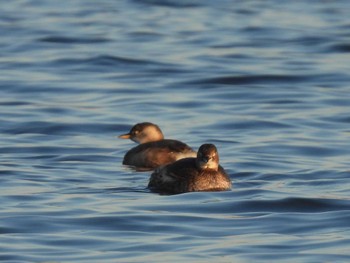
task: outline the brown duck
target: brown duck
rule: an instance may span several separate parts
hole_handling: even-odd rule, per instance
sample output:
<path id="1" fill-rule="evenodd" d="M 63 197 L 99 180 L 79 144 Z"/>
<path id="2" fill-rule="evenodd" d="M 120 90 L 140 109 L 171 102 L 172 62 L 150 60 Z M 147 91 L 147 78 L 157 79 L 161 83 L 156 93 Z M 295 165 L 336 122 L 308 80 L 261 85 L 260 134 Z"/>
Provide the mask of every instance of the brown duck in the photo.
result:
<path id="1" fill-rule="evenodd" d="M 133 166 L 137 168 L 151 169 L 174 162 L 180 159 L 190 157 L 196 156 L 196 152 L 186 144 L 177 140 L 165 139 L 161 129 L 155 124 L 148 122 L 142 122 L 144 123 L 139 123 L 133 126 L 127 134 L 120 135 L 119 138 L 126 139 L 130 139 L 139 144 L 139 145 L 129 150 L 125 155 L 123 160 L 123 164 Z"/>
<path id="2" fill-rule="evenodd" d="M 231 182 L 230 178 L 223 168 L 219 164 L 219 157 L 217 149 L 214 144 L 204 144 L 199 148 L 197 158 L 187 158 L 179 160 L 171 164 L 157 168 L 152 174 L 148 186 L 153 191 L 168 194 L 174 194 L 197 191 L 222 191 L 231 189 Z"/>

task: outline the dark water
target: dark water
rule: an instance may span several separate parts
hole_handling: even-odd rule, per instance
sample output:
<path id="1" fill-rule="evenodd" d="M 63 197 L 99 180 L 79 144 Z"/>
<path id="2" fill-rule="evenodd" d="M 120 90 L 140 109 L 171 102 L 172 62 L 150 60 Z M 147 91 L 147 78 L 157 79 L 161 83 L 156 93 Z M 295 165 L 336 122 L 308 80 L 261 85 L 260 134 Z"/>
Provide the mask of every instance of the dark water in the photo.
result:
<path id="1" fill-rule="evenodd" d="M 0 136 L 1 165 L 0 170 L 0 260 L 6 262 L 311 262 L 350 262 L 350 7 L 349 1 L 206 1 L 199 0 L 45 1 L 15 0 L 2 5 L 0 12 Z M 219 150 L 222 165 L 232 177 L 233 190 L 228 192 L 190 193 L 172 196 L 163 196 L 151 193 L 146 188 L 150 173 L 133 171 L 121 165 L 123 154 L 135 144 L 114 138 L 139 121 L 151 121 L 160 125 L 167 137 L 182 140 L 197 149 L 204 142 L 215 143 Z"/>

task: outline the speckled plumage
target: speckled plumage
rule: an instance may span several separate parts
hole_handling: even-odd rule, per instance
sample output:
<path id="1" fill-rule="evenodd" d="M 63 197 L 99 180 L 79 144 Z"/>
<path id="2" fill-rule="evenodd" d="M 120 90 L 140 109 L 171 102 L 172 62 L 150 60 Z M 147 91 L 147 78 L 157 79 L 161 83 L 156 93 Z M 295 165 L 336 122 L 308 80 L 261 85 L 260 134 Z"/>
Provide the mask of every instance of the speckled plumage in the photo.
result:
<path id="1" fill-rule="evenodd" d="M 219 164 L 219 157 L 215 146 L 211 144 L 205 144 L 200 147 L 196 158 L 185 158 L 168 165 L 160 167 L 152 173 L 148 186 L 152 190 L 158 192 L 170 194 L 174 194 L 197 191 L 222 191 L 231 189 L 231 182 L 230 178 L 225 171 Z"/>

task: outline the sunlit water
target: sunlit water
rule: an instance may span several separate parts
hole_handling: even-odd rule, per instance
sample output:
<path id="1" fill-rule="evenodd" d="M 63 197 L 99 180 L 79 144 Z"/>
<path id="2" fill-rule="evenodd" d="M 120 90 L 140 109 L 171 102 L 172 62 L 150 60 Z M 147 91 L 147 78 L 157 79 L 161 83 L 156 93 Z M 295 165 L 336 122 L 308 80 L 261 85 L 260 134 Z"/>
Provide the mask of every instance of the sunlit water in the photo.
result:
<path id="1" fill-rule="evenodd" d="M 350 193 L 350 5 L 348 1 L 182 1 L 177 0 L 99 1 L 41 1 L 17 0 L 5 2 L 0 11 L 0 134 L 1 165 L 0 170 L 0 260 L 8 262 L 299 262 L 350 262 Z M 158 123 L 167 137 L 182 140 L 196 149 L 203 143 L 213 143 L 218 147 L 222 165 L 233 180 L 233 190 L 226 192 L 192 193 L 169 196 L 159 195 L 146 190 L 150 172 L 136 172 L 121 165 L 124 153 L 136 144 L 114 138 L 142 120 Z"/>

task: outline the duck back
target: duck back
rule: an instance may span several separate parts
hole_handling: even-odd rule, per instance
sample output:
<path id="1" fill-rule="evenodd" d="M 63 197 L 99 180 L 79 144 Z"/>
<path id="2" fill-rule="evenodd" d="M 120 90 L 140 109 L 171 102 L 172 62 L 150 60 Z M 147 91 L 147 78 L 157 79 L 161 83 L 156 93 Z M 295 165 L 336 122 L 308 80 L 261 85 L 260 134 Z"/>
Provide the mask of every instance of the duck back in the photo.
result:
<path id="1" fill-rule="evenodd" d="M 139 167 L 148 168 L 152 169 L 157 167 L 175 162 L 177 160 L 188 157 L 194 156 L 197 154 L 187 145 L 179 141 L 166 139 L 167 140 L 154 141 L 141 144 L 133 148 L 126 153 L 124 157 L 123 164 L 128 165 Z"/>
<path id="2" fill-rule="evenodd" d="M 152 190 L 158 192 L 170 194 L 174 194 L 197 191 L 222 191 L 231 189 L 231 181 L 229 177 L 221 166 L 219 166 L 218 170 L 200 170 L 196 165 L 196 158 L 185 158 L 169 165 L 158 168 L 151 176 L 148 187 Z"/>

